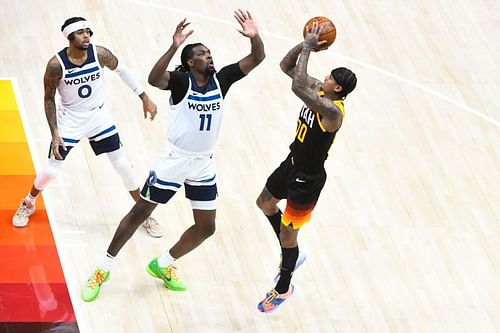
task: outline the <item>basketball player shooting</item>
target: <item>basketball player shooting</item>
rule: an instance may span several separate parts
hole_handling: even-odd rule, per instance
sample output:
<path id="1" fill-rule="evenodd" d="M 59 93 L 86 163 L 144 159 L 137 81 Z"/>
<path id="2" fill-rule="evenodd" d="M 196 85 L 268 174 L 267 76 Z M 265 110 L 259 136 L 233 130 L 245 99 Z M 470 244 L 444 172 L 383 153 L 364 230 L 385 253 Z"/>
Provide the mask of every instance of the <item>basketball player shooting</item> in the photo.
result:
<path id="1" fill-rule="evenodd" d="M 269 220 L 280 243 L 282 259 L 279 272 L 275 278 L 275 286 L 258 305 L 258 311 L 269 313 L 275 310 L 294 293 L 294 286 L 291 282 L 292 274 L 304 261 L 306 257 L 299 249 L 297 240 L 298 232 L 309 220 L 326 180 L 324 165 L 328 152 L 341 125 L 345 114 L 344 107 L 344 99 L 355 88 L 357 80 L 355 74 L 350 70 L 343 67 L 335 68 L 321 81 L 308 75 L 307 67 L 311 51 L 326 50 L 325 41 L 318 42 L 321 32 L 321 26 L 314 22 L 302 42 L 290 50 L 280 63 L 281 70 L 292 78 L 292 92 L 305 103 L 299 114 L 295 139 L 290 146 L 290 153 L 277 169 L 271 174 L 257 200 L 257 204 Z M 281 199 L 286 199 L 286 206 L 284 214 L 277 205 Z"/>

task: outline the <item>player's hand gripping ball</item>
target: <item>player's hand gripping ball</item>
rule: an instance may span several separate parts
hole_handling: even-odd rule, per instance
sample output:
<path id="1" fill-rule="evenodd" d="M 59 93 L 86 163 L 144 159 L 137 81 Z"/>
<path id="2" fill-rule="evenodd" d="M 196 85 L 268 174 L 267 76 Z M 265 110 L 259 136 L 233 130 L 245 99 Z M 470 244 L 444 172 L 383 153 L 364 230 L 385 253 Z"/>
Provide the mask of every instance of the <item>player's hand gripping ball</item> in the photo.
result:
<path id="1" fill-rule="evenodd" d="M 336 38 L 336 28 L 332 21 L 325 17 L 321 16 L 317 16 L 308 20 L 303 29 L 303 37 L 305 38 L 309 30 L 312 26 L 313 22 L 317 22 L 322 28 L 322 30 L 318 40 L 318 42 L 326 42 L 321 45 L 319 49 L 324 49 L 332 45 Z"/>

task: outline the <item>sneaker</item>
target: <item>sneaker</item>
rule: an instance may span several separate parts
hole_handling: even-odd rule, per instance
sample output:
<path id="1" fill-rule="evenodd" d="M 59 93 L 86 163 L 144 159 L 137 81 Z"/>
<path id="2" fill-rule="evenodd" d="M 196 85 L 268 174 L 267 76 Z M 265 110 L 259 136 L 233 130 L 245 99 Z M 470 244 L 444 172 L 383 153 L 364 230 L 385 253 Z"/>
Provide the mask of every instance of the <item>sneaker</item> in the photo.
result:
<path id="1" fill-rule="evenodd" d="M 176 291 L 186 291 L 187 287 L 184 282 L 180 281 L 175 272 L 176 267 L 172 265 L 165 268 L 161 268 L 158 264 L 158 258 L 154 258 L 148 265 L 147 268 L 147 272 L 152 276 L 159 279 L 163 280 L 165 286 L 169 289 Z"/>
<path id="2" fill-rule="evenodd" d="M 299 255 L 294 268 L 294 272 L 302 265 L 307 258 L 307 256 L 305 252 L 299 251 Z M 278 273 L 274 278 L 274 283 L 278 283 L 278 282 L 280 278 L 280 269 L 278 269 Z M 281 267 L 281 264 L 280 265 Z"/>
<path id="3" fill-rule="evenodd" d="M 109 279 L 110 275 L 109 271 L 107 272 L 99 268 L 97 268 L 87 281 L 86 285 L 82 288 L 81 295 L 82 300 L 89 302 L 94 301 L 98 296 L 100 292 L 101 285 Z"/>
<path id="4" fill-rule="evenodd" d="M 142 225 L 150 236 L 155 238 L 159 238 L 163 236 L 163 232 L 161 226 L 153 216 L 149 216 Z"/>
<path id="5" fill-rule="evenodd" d="M 28 207 L 28 205 L 23 201 L 20 205 L 12 219 L 12 223 L 14 227 L 19 227 L 19 228 L 28 226 L 29 218 L 34 212 L 35 210 L 35 205 Z"/>
<path id="6" fill-rule="evenodd" d="M 284 294 L 280 294 L 274 289 L 267 293 L 265 298 L 258 305 L 258 311 L 266 313 L 270 313 L 276 310 L 282 303 L 290 298 L 293 294 L 295 289 L 293 284 L 291 284 L 288 291 Z"/>

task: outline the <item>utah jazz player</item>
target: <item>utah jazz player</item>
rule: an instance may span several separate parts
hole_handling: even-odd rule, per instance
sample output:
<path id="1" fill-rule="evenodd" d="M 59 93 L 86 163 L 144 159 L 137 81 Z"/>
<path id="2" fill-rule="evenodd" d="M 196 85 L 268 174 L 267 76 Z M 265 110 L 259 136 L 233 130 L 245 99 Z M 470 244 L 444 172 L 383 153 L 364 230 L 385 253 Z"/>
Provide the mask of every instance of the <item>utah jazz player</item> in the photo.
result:
<path id="1" fill-rule="evenodd" d="M 315 23 L 303 42 L 291 49 L 280 63 L 281 69 L 293 79 L 292 90 L 305 104 L 299 114 L 295 139 L 290 146 L 290 153 L 277 169 L 270 175 L 263 190 L 257 200 L 257 204 L 269 220 L 280 242 L 282 254 L 282 260 L 279 274 L 275 278 L 276 285 L 257 306 L 260 312 L 271 312 L 292 295 L 294 288 L 291 282 L 292 272 L 305 261 L 305 256 L 298 248 L 297 238 L 300 228 L 310 220 L 311 214 L 326 180 L 324 165 L 330 147 L 342 123 L 344 115 L 344 98 L 355 88 L 357 80 L 355 74 L 347 68 L 337 68 L 328 73 L 323 82 L 307 75 L 307 66 L 310 53 L 313 49 L 322 49 L 318 41 L 320 27 Z M 276 205 L 282 198 L 287 200 L 284 214 Z"/>

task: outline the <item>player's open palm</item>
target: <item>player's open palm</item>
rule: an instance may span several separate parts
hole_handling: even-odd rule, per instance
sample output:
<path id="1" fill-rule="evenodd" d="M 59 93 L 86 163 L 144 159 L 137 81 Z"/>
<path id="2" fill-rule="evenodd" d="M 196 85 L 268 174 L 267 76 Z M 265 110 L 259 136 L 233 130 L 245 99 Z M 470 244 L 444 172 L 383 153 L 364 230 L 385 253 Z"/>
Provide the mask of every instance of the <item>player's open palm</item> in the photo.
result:
<path id="1" fill-rule="evenodd" d="M 258 29 L 256 24 L 252 18 L 250 13 L 248 11 L 244 11 L 240 9 L 239 9 L 233 13 L 235 18 L 241 26 L 241 29 L 238 29 L 238 32 L 247 37 L 252 38 L 256 36 L 258 32 Z"/>
<path id="2" fill-rule="evenodd" d="M 193 32 L 193 30 L 188 30 L 190 31 L 185 32 L 185 28 L 191 23 L 189 22 L 186 23 L 186 18 L 184 18 L 177 26 L 173 36 L 173 44 L 175 47 L 179 47 Z"/>

